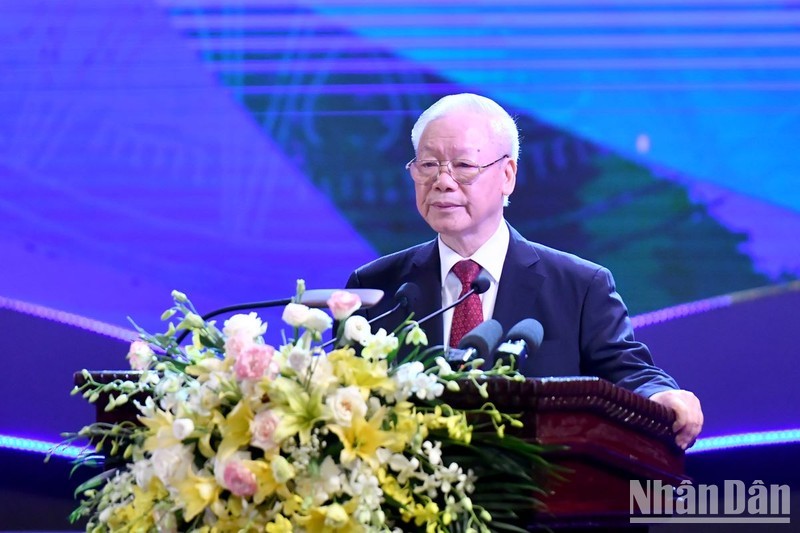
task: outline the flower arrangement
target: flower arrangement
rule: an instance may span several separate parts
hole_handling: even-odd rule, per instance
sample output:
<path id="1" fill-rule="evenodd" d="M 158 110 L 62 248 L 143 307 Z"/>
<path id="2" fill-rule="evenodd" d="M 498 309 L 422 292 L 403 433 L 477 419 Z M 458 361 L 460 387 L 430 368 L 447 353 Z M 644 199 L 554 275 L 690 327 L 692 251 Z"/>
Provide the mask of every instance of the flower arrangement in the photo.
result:
<path id="1" fill-rule="evenodd" d="M 532 510 L 539 490 L 531 474 L 546 468 L 539 447 L 507 434 L 505 428 L 522 426 L 516 415 L 501 412 L 488 400 L 479 410 L 456 409 L 444 401 L 447 391 L 455 391 L 469 379 L 485 397 L 485 376 L 522 379 L 511 367 L 498 365 L 488 370 L 479 370 L 480 360 L 454 370 L 435 349 L 426 349 L 426 334 L 410 319 L 394 333 L 372 332 L 365 318 L 352 314 L 361 306 L 357 295 L 335 291 L 327 303 L 339 324 L 336 346 L 326 353 L 320 337 L 334 322 L 326 312 L 296 303 L 287 304 L 282 317 L 294 332 L 278 349 L 263 341 L 267 326 L 255 313 L 237 314 L 225 320 L 221 330 L 203 319 L 183 293 L 173 291 L 174 305 L 161 316 L 170 321 L 167 333 L 154 335 L 139 329 L 141 339 L 132 343 L 127 358 L 140 379 L 98 383 L 84 370 L 84 383 L 73 390 L 94 402 L 104 397 L 107 411 L 134 403 L 139 422 L 93 423 L 67 439 L 90 439 L 92 445 L 78 462 L 95 463 L 100 450 L 117 463 L 78 488 L 80 503 L 70 519 L 87 519 L 87 531 L 266 531 L 272 533 L 298 531 L 523 531 L 513 507 Z M 183 347 L 176 340 L 179 332 L 191 331 L 192 343 Z M 305 289 L 300 279 L 296 302 Z M 402 346 L 411 353 L 400 357 Z"/>

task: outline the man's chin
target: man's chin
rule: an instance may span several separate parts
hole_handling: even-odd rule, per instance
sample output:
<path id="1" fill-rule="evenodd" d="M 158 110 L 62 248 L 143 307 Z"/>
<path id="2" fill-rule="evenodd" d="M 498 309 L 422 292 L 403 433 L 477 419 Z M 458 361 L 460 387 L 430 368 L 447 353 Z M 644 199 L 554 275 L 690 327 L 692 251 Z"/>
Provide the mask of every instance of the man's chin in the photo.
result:
<path id="1" fill-rule="evenodd" d="M 463 234 L 466 230 L 466 225 L 460 222 L 447 217 L 437 217 L 434 219 L 429 218 L 427 221 L 430 227 L 436 232 L 444 236 L 451 236 L 456 237 Z"/>

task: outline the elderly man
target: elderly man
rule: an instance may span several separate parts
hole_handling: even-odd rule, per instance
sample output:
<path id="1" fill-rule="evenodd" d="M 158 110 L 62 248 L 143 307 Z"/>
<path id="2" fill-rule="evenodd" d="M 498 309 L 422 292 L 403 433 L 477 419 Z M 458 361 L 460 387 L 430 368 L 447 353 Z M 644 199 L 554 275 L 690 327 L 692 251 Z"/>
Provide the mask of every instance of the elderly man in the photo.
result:
<path id="1" fill-rule="evenodd" d="M 506 330 L 524 318 L 536 318 L 544 327 L 544 340 L 534 356 L 523 362 L 519 371 L 528 376 L 555 376 L 588 375 L 601 377 L 673 409 L 676 413 L 676 442 L 684 449 L 691 445 L 702 428 L 703 414 L 696 395 L 680 388 L 670 376 L 654 365 L 647 346 L 635 340 L 627 309 L 616 290 L 611 273 L 605 268 L 578 257 L 526 240 L 503 219 L 503 208 L 515 187 L 520 138 L 514 120 L 496 102 L 476 94 L 458 94 L 444 97 L 421 114 L 411 133 L 416 156 L 407 166 L 415 187 L 417 210 L 438 235 L 435 240 L 378 259 L 354 271 L 347 287 L 379 288 L 392 295 L 403 282 L 414 282 L 422 294 L 412 309 L 419 318 L 455 301 L 481 270 L 491 281 L 488 291 L 463 302 L 428 326 L 429 345 L 444 344 L 445 338 L 452 347 L 471 326 L 489 317 L 498 320 Z M 392 330 L 404 317 L 390 316 L 378 325 Z M 377 316 L 391 307 L 388 301 L 368 311 L 367 318 Z"/>

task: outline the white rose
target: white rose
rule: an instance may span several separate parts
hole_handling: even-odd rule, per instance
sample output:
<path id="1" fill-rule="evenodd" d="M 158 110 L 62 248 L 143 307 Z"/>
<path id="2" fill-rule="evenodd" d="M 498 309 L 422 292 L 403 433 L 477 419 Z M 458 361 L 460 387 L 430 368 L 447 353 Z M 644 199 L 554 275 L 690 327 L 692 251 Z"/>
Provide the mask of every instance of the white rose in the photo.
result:
<path id="1" fill-rule="evenodd" d="M 334 385 L 338 382 L 337 378 L 333 371 L 333 366 L 328 359 L 325 353 L 313 357 L 311 364 L 313 371 L 311 378 L 311 384 L 316 388 L 323 390 L 325 390 Z"/>
<path id="2" fill-rule="evenodd" d="M 151 461 L 146 459 L 141 459 L 133 463 L 131 469 L 137 484 L 141 489 L 146 490 L 149 486 L 153 473 Z"/>
<path id="3" fill-rule="evenodd" d="M 152 454 L 151 458 L 154 474 L 161 480 L 164 485 L 172 485 L 183 480 L 186 476 L 193 459 L 193 455 L 190 447 L 180 444 L 155 449 Z"/>
<path id="4" fill-rule="evenodd" d="M 301 327 L 308 317 L 311 310 L 305 305 L 294 303 L 289 303 L 284 309 L 282 316 L 282 320 L 293 327 Z"/>
<path id="5" fill-rule="evenodd" d="M 179 440 L 182 441 L 188 437 L 194 430 L 195 426 L 192 420 L 187 418 L 177 418 L 173 423 L 172 429 L 174 437 Z"/>
<path id="6" fill-rule="evenodd" d="M 155 354 L 147 343 L 143 341 L 138 340 L 132 342 L 127 355 L 130 365 L 133 370 L 144 370 L 148 368 L 155 359 Z"/>
<path id="7" fill-rule="evenodd" d="M 321 465 L 319 470 L 320 482 L 319 484 L 321 489 L 328 495 L 334 495 L 341 491 L 343 484 L 342 479 L 343 475 L 341 470 L 332 457 L 326 456 Z M 327 497 L 320 502 L 320 503 L 324 502 Z"/>
<path id="8" fill-rule="evenodd" d="M 354 418 L 361 418 L 365 417 L 367 410 L 367 406 L 358 387 L 353 386 L 337 389 L 334 395 L 328 397 L 326 403 L 330 410 L 335 423 L 344 427 L 350 427 Z"/>
<path id="9" fill-rule="evenodd" d="M 303 375 L 306 371 L 311 361 L 311 355 L 309 351 L 299 346 L 293 346 L 288 355 L 287 360 L 289 367 L 293 369 L 298 375 Z"/>
<path id="10" fill-rule="evenodd" d="M 254 311 L 246 315 L 244 314 L 238 314 L 231 317 L 224 322 L 223 332 L 226 337 L 233 337 L 240 334 L 245 336 L 250 339 L 263 335 L 266 331 L 267 325 L 262 323 L 262 321 Z"/>
<path id="11" fill-rule="evenodd" d="M 310 309 L 308 315 L 302 324 L 302 326 L 310 330 L 318 332 L 322 332 L 328 329 L 332 326 L 332 318 L 326 313 L 320 309 Z"/>
<path id="12" fill-rule="evenodd" d="M 363 345 L 371 334 L 371 328 L 366 318 L 359 315 L 350 316 L 345 322 L 344 327 L 344 335 L 345 339 Z"/>

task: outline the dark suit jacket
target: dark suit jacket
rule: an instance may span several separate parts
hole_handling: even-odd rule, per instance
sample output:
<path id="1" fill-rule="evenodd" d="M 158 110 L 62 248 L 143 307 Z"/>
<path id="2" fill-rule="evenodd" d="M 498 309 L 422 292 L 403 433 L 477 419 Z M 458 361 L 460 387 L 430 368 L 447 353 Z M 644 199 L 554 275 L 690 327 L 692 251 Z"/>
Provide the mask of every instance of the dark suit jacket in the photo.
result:
<path id="1" fill-rule="evenodd" d="M 678 388 L 677 383 L 661 369 L 654 366 L 649 350 L 645 345 L 635 340 L 627 309 L 616 289 L 612 275 L 606 268 L 569 254 L 527 240 L 509 226 L 511 237 L 499 285 L 493 316 L 507 331 L 520 320 L 531 317 L 536 319 L 543 325 L 544 335 L 541 347 L 521 365 L 520 372 L 529 377 L 563 376 L 597 376 L 647 397 L 659 391 Z M 387 296 L 377 305 L 364 313 L 368 319 L 389 310 L 394 304 L 391 297 L 403 282 L 413 282 L 419 286 L 421 294 L 419 300 L 411 303 L 416 319 L 421 318 L 441 308 L 440 260 L 436 240 L 380 258 L 353 271 L 347 284 L 347 288 L 374 288 L 383 290 Z M 439 316 L 425 328 L 430 346 L 443 345 L 443 321 Z M 373 324 L 373 332 L 380 326 L 391 332 L 405 317 L 401 312 Z"/>

